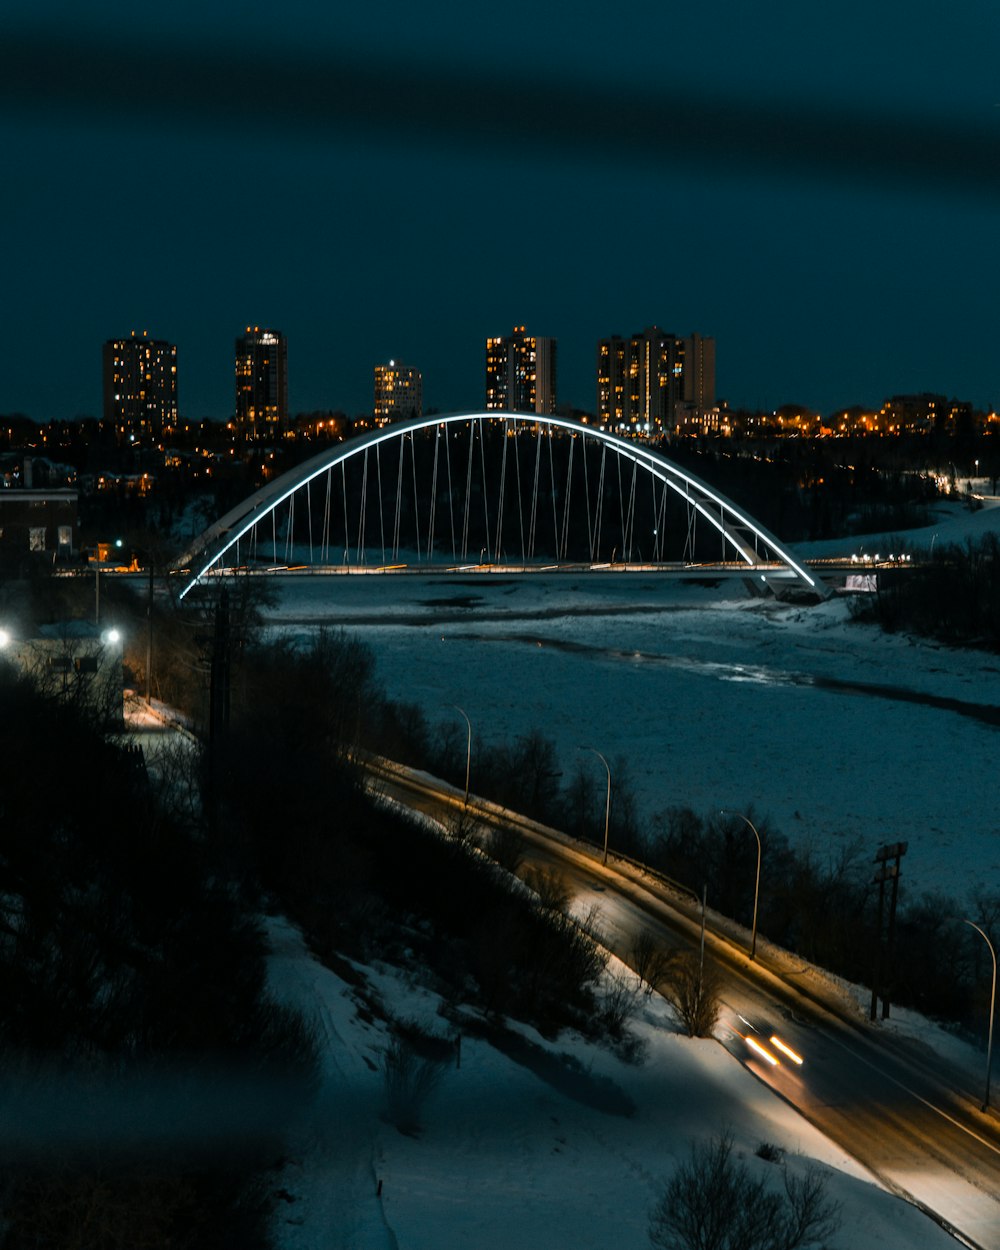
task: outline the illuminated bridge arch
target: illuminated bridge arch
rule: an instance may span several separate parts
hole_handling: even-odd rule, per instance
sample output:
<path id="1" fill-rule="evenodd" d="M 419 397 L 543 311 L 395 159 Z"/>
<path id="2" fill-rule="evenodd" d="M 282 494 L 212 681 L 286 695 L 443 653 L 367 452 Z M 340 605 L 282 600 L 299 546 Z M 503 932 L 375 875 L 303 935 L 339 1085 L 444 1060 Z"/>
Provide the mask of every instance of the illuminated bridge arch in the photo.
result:
<path id="1" fill-rule="evenodd" d="M 188 576 L 182 597 L 209 574 L 236 567 L 283 567 L 308 563 L 318 567 L 367 570 L 414 562 L 465 567 L 502 564 L 507 569 L 528 572 L 556 564 L 592 568 L 737 566 L 765 583 L 784 580 L 815 590 L 817 581 L 766 528 L 703 480 L 675 464 L 658 449 L 562 416 L 464 411 L 389 424 L 328 448 L 264 486 L 205 530 L 174 565 Z"/>

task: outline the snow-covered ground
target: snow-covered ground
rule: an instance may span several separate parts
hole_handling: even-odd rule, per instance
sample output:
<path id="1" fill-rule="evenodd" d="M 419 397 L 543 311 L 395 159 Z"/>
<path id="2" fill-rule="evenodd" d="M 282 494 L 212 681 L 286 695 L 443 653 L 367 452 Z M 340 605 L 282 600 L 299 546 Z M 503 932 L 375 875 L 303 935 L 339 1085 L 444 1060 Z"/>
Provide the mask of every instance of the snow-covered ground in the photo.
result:
<path id="1" fill-rule="evenodd" d="M 403 1135 L 383 1117 L 385 1102 L 379 1061 L 388 1036 L 381 1024 L 360 1014 L 349 986 L 307 954 L 298 933 L 284 921 L 273 921 L 270 969 L 274 992 L 313 1013 L 325 1042 L 323 1080 L 315 1116 L 292 1145 L 282 1180 L 276 1231 L 282 1250 L 440 1250 L 451 1247 L 484 1250 L 641 1250 L 648 1246 L 647 1219 L 667 1177 L 693 1144 L 729 1132 L 745 1164 L 780 1189 L 779 1167 L 755 1157 L 761 1142 L 779 1147 L 790 1170 L 799 1175 L 811 1160 L 821 1165 L 830 1196 L 841 1204 L 842 1222 L 829 1250 L 944 1250 L 957 1244 L 924 1214 L 880 1186 L 873 1177 L 798 1116 L 715 1041 L 684 1039 L 660 998 L 643 999 L 633 1029 L 642 1047 L 640 1060 L 629 1062 L 565 1033 L 554 1044 L 521 1026 L 531 1064 L 513 1060 L 474 1035 L 463 1035 L 460 1066 L 450 1065 L 425 1105 L 420 1133 Z M 439 1036 L 451 1036 L 453 1029 L 440 1018 L 437 998 L 397 971 L 365 967 L 371 986 L 399 1019 L 417 1021 Z"/>
<path id="2" fill-rule="evenodd" d="M 421 705 L 433 721 L 457 717 L 456 704 L 470 717 L 476 750 L 536 728 L 555 741 L 562 769 L 568 776 L 581 762 L 601 771 L 601 763 L 578 748 L 595 747 L 611 761 L 626 760 L 631 783 L 647 814 L 678 804 L 708 816 L 722 808 L 755 812 L 799 845 L 836 857 L 855 846 L 865 859 L 885 842 L 908 841 L 902 880 L 907 891 L 947 890 L 966 908 L 973 888 L 1000 889 L 1000 803 L 994 774 L 998 727 L 976 716 L 977 704 L 1000 709 L 1000 658 L 984 653 L 949 649 L 854 622 L 845 597 L 808 608 L 749 598 L 739 580 L 706 587 L 652 575 L 590 574 L 513 578 L 473 572 L 459 577 L 382 576 L 281 579 L 281 604 L 270 614 L 274 627 L 304 634 L 321 623 L 344 624 L 371 644 L 388 694 Z M 952 509 L 910 543 L 959 541 L 1000 523 L 1000 508 Z M 852 541 L 855 550 L 875 551 L 886 544 L 884 536 Z"/>
<path id="3" fill-rule="evenodd" d="M 564 770 L 575 768 L 580 745 L 627 758 L 631 779 L 648 810 L 682 803 L 701 813 L 753 807 L 796 842 L 833 855 L 857 841 L 868 855 L 885 841 L 909 841 L 903 876 L 911 891 L 947 888 L 969 907 L 973 887 L 1000 888 L 1000 811 L 994 803 L 995 727 L 961 704 L 1000 706 L 1000 665 L 989 655 L 950 650 L 855 623 L 843 598 L 810 609 L 748 599 L 737 581 L 711 588 L 648 577 L 552 576 L 520 581 L 471 572 L 457 580 L 393 577 L 282 579 L 282 604 L 271 614 L 273 628 L 306 635 L 319 624 L 345 624 L 372 644 L 389 695 L 420 703 L 433 720 L 467 711 L 478 746 L 537 727 L 556 741 Z M 925 1216 L 892 1195 L 765 1088 L 717 1042 L 682 1039 L 660 999 L 645 1001 L 635 1025 L 643 1061 L 632 1064 L 569 1035 L 551 1044 L 522 1028 L 533 1054 L 565 1057 L 547 1076 L 470 1035 L 427 1106 L 419 1135 L 403 1135 L 382 1118 L 383 1086 L 377 1063 L 388 1038 L 383 1025 L 358 1013 L 350 987 L 307 954 L 294 928 L 275 920 L 270 974 L 275 991 L 315 1013 L 328 1045 L 318 1114 L 293 1147 L 278 1218 L 280 1244 L 287 1250 L 342 1248 L 645 1248 L 648 1216 L 664 1180 L 692 1143 L 728 1131 L 748 1165 L 780 1184 L 778 1169 L 754 1156 L 761 1141 L 781 1147 L 792 1170 L 818 1160 L 844 1216 L 830 1247 L 851 1250 L 945 1247 L 956 1243 Z M 435 997 L 400 972 L 378 966 L 362 970 L 394 1014 L 447 1034 Z M 1000 523 L 1000 510 L 952 511 L 912 543 L 956 541 Z M 885 546 L 884 536 L 854 544 L 870 552 Z"/>

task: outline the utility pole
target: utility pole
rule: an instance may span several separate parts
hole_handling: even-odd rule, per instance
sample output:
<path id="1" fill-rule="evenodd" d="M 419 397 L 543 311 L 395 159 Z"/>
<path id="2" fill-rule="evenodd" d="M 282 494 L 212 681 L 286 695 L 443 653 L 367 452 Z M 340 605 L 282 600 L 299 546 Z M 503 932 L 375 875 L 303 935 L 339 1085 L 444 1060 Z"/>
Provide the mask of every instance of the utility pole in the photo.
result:
<path id="1" fill-rule="evenodd" d="M 146 612 L 147 618 L 146 659 L 145 674 L 145 700 L 148 708 L 151 702 L 151 678 L 153 643 L 153 612 L 154 590 L 154 559 L 149 553 L 149 575 L 148 592 Z"/>
<path id="2" fill-rule="evenodd" d="M 230 654 L 231 646 L 228 590 L 222 589 L 216 609 L 210 672 L 209 742 L 211 747 L 216 747 L 229 726 L 230 700 Z"/>
<path id="3" fill-rule="evenodd" d="M 870 1020 L 875 1021 L 877 1017 L 877 1005 L 881 990 L 882 1004 L 882 1020 L 888 1019 L 890 1014 L 890 994 L 893 984 L 893 966 L 894 933 L 901 859 L 909 845 L 905 842 L 883 845 L 876 854 L 874 861 L 878 866 L 872 883 L 879 885 L 879 896 Z M 892 883 L 887 941 L 886 958 L 882 960 L 882 942 L 885 890 L 886 881 Z M 885 985 L 883 990 L 881 982 L 884 978 Z"/>

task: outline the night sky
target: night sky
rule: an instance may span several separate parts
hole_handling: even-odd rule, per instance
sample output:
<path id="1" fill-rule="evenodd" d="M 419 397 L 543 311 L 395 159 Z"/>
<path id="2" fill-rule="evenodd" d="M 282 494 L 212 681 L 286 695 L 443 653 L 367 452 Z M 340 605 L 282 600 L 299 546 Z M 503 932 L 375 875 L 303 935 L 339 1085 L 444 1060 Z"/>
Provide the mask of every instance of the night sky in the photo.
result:
<path id="1" fill-rule="evenodd" d="M 1000 8 L 988 0 L 812 3 L 573 3 L 276 3 L 175 0 L 164 6 L 8 0 L 0 24 L 0 227 L 0 412 L 23 411 L 39 421 L 101 412 L 101 343 L 141 328 L 178 344 L 180 412 L 191 419 L 231 415 L 233 339 L 247 323 L 279 328 L 288 336 L 290 409 L 371 410 L 373 364 L 395 357 L 423 370 L 425 404 L 446 411 L 483 404 L 483 340 L 519 324 L 559 340 L 559 401 L 593 411 L 597 339 L 649 326 L 716 337 L 718 395 L 759 409 L 795 401 L 828 413 L 851 402 L 877 406 L 888 394 L 932 389 L 989 407 L 1000 401 L 996 316 L 1000 182 Z"/>

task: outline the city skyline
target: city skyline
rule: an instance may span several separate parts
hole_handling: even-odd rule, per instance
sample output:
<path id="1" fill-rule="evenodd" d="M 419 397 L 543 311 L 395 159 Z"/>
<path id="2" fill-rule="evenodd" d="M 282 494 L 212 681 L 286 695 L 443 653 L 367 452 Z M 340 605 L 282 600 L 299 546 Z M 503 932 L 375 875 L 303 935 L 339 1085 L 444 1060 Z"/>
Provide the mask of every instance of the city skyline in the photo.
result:
<path id="1" fill-rule="evenodd" d="M 824 413 L 898 393 L 935 391 L 991 408 L 1000 400 L 992 293 L 996 276 L 993 211 L 999 116 L 990 59 L 1000 15 L 982 0 L 970 0 L 942 31 L 938 10 L 921 1 L 907 7 L 906 21 L 851 0 L 830 14 L 779 4 L 764 13 L 716 0 L 690 12 L 646 14 L 643 40 L 608 28 L 604 10 L 586 0 L 567 13 L 511 2 L 485 41 L 475 6 L 461 15 L 437 0 L 415 12 L 388 0 L 376 11 L 340 13 L 302 1 L 276 15 L 263 5 L 177 6 L 153 19 L 113 0 L 95 13 L 53 0 L 44 31 L 28 0 L 11 0 L 0 41 L 0 124 L 11 177 L 0 215 L 7 247 L 0 305 L 0 408 L 43 420 L 99 413 L 102 393 L 92 345 L 138 326 L 178 344 L 185 365 L 180 404 L 186 417 L 226 419 L 233 403 L 227 360 L 234 326 L 280 324 L 293 347 L 289 406 L 299 412 L 335 406 L 352 415 L 370 410 L 372 363 L 395 358 L 416 362 L 425 377 L 424 404 L 447 412 L 480 401 L 482 339 L 520 323 L 559 341 L 559 403 L 593 410 L 593 345 L 604 336 L 654 324 L 712 335 L 721 347 L 715 393 L 733 406 L 765 410 L 796 402 Z M 267 80 L 266 105 L 245 88 Z"/>
<path id="2" fill-rule="evenodd" d="M 431 404 L 430 412 L 487 410 L 554 412 L 576 410 L 608 426 L 648 433 L 675 425 L 677 432 L 726 432 L 718 421 L 728 413 L 785 416 L 797 413 L 843 429 L 852 412 L 868 418 L 880 412 L 882 421 L 861 420 L 860 425 L 874 431 L 894 425 L 894 408 L 935 403 L 954 418 L 955 411 L 996 413 L 996 406 L 975 404 L 961 395 L 913 388 L 883 394 L 872 403 L 838 404 L 828 410 L 790 400 L 769 408 L 730 404 L 725 396 L 716 396 L 715 377 L 716 343 L 712 336 L 670 334 L 653 325 L 626 338 L 614 333 L 597 341 L 592 370 L 593 401 L 589 405 L 564 403 L 555 388 L 557 338 L 526 334 L 524 326 L 514 326 L 512 334 L 485 339 L 485 379 L 480 365 L 479 394 L 449 408 Z M 229 423 L 251 441 L 288 428 L 291 418 L 311 412 L 337 412 L 349 419 L 416 417 L 423 412 L 423 371 L 396 359 L 369 365 L 369 406 L 351 410 L 331 396 L 307 408 L 289 403 L 288 340 L 282 332 L 249 325 L 236 337 L 236 389 L 233 403 L 232 377 L 233 357 L 229 356 L 230 404 L 227 412 L 192 414 L 178 404 L 177 345 L 151 336 L 146 327 L 101 345 L 101 403 L 96 411 L 74 413 L 71 417 L 41 417 L 12 408 L 8 413 L 43 424 L 51 420 L 101 419 L 138 434 L 157 434 L 181 421 Z M 537 343 L 544 399 L 524 398 L 519 407 L 492 393 L 491 355 L 502 350 L 504 371 L 515 376 L 521 339 L 532 349 Z M 148 402 L 135 391 L 143 368 L 155 370 Z M 650 406 L 651 389 L 672 386 L 654 406 Z M 127 379 L 133 393 L 118 395 L 111 392 Z M 901 429 L 922 425 L 907 413 Z M 655 345 L 658 364 L 649 350 Z M 618 399 L 611 400 L 617 382 Z"/>

